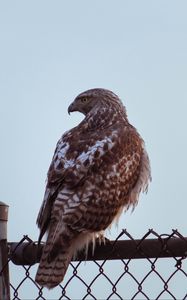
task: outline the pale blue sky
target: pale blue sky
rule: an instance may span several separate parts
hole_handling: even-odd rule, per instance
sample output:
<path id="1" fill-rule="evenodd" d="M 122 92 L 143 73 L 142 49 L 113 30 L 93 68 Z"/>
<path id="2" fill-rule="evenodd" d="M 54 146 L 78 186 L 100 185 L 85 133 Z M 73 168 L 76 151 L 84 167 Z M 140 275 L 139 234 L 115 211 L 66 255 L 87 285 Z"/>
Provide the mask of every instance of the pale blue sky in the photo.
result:
<path id="1" fill-rule="evenodd" d="M 144 138 L 151 162 L 153 180 L 147 195 L 141 197 L 139 204 L 133 214 L 128 213 L 121 217 L 118 232 L 114 230 L 111 237 L 114 238 L 121 228 L 126 228 L 136 237 L 141 237 L 150 227 L 161 233 L 171 232 L 171 228 L 178 228 L 183 235 L 187 235 L 186 222 L 186 200 L 187 136 L 186 132 L 187 122 L 186 114 L 187 110 L 187 1 L 158 0 L 114 1 L 107 0 L 51 1 L 0 1 L 0 122 L 1 134 L 0 179 L 1 183 L 0 200 L 6 202 L 10 207 L 8 232 L 10 241 L 17 241 L 26 233 L 35 241 L 39 235 L 35 222 L 44 192 L 46 175 L 56 143 L 64 131 L 78 124 L 82 117 L 79 113 L 68 115 L 67 108 L 77 94 L 89 88 L 102 87 L 110 89 L 119 95 L 126 106 L 129 118 Z"/>

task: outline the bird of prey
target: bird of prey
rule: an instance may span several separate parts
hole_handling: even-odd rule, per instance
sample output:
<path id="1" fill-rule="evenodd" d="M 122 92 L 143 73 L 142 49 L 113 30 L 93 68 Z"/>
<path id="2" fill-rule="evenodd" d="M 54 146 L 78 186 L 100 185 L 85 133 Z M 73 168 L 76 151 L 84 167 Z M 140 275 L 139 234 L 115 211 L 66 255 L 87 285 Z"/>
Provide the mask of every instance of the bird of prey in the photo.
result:
<path id="1" fill-rule="evenodd" d="M 110 90 L 95 88 L 79 94 L 68 108 L 69 113 L 76 111 L 83 113 L 85 117 L 79 125 L 64 133 L 58 142 L 48 173 L 46 189 L 43 202 L 38 216 L 37 223 L 40 229 L 39 243 L 45 233 L 47 237 L 36 276 L 37 283 L 50 289 L 58 285 L 63 279 L 73 255 L 100 236 L 114 221 L 118 219 L 123 210 L 127 210 L 130 206 L 134 208 L 138 201 L 140 192 L 146 191 L 151 177 L 149 158 L 145 149 L 144 142 L 135 128 L 128 121 L 125 107 L 117 95 Z"/>

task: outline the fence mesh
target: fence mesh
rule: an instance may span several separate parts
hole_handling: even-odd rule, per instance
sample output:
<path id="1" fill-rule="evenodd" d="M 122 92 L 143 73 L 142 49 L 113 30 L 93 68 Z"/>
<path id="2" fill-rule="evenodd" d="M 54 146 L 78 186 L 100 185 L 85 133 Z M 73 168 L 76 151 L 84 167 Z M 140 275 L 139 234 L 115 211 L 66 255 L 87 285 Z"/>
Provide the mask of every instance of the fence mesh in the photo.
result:
<path id="1" fill-rule="evenodd" d="M 37 265 L 24 265 L 18 266 L 12 263 L 11 260 L 18 248 L 26 242 L 27 246 L 33 243 L 31 239 L 26 236 L 13 248 L 9 261 L 11 299 L 44 299 L 134 299 L 187 299 L 187 262 L 186 258 L 187 252 L 187 239 L 180 234 L 177 230 L 173 230 L 171 234 L 159 234 L 150 229 L 139 241 L 135 240 L 125 229 L 122 232 L 112 244 L 111 251 L 105 252 L 103 260 L 79 261 L 72 262 L 69 267 L 64 280 L 59 286 L 50 291 L 45 288 L 42 288 L 34 281 Z M 134 245 L 132 253 L 128 253 L 129 258 L 123 258 L 120 249 L 118 249 L 119 242 L 123 243 L 130 240 Z M 152 245 L 156 238 L 160 246 L 155 257 L 151 257 Z M 148 248 L 142 246 L 147 240 L 150 242 Z M 176 254 L 178 250 L 181 255 Z M 175 247 L 172 242 L 175 241 Z M 143 259 L 134 259 L 138 257 Z"/>

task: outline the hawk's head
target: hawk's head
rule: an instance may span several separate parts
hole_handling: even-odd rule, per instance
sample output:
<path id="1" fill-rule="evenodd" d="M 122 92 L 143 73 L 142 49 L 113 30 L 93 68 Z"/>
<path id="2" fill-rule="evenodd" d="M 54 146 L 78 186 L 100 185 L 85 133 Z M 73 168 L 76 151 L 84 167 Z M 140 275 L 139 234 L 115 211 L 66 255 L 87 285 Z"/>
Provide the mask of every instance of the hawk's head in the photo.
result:
<path id="1" fill-rule="evenodd" d="M 113 105 L 123 106 L 118 96 L 111 91 L 106 89 L 98 88 L 94 88 L 96 89 L 91 89 L 84 92 L 78 95 L 68 108 L 68 113 L 75 111 L 78 111 L 86 115 L 94 108 L 97 107 L 101 107 L 105 106 L 105 107 Z"/>

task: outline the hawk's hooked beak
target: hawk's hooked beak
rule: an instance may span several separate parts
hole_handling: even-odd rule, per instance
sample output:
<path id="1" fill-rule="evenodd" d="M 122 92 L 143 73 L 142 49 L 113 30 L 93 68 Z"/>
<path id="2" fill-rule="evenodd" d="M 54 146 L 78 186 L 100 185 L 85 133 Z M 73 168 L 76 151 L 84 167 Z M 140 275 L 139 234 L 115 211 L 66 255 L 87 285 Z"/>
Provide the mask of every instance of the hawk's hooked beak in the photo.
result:
<path id="1" fill-rule="evenodd" d="M 76 111 L 75 105 L 73 101 L 68 108 L 68 114 L 69 114 L 74 111 Z"/>

